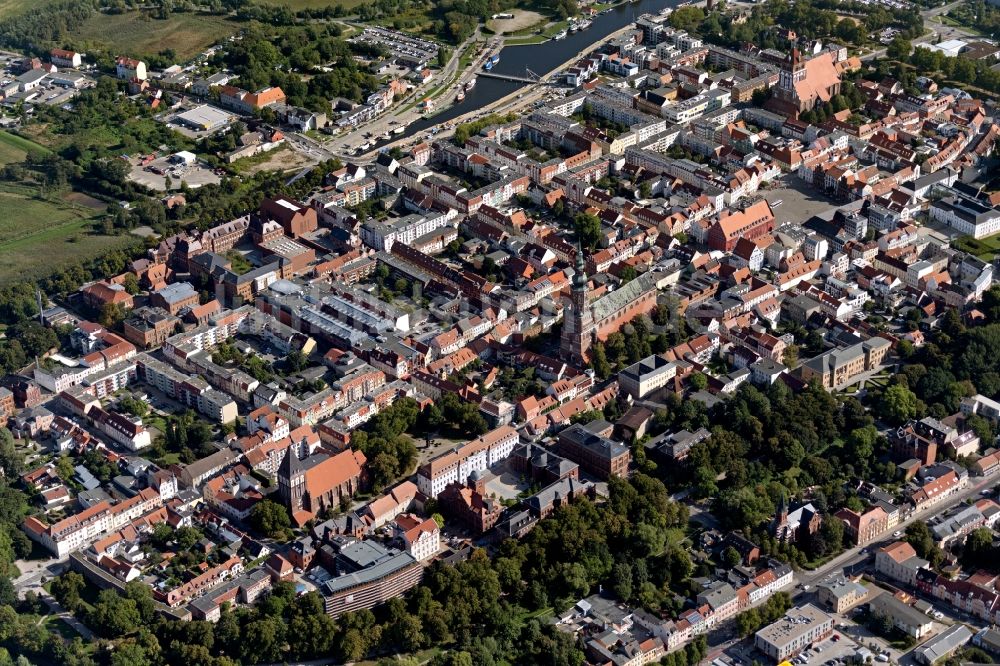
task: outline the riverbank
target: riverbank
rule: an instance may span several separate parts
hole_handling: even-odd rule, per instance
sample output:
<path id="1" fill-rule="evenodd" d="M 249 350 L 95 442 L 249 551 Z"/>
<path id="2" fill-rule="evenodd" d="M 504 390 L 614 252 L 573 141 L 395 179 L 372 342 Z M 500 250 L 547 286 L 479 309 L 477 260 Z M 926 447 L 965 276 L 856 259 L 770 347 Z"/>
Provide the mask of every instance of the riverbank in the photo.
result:
<path id="1" fill-rule="evenodd" d="M 454 134 L 454 128 L 463 123 L 474 121 L 484 116 L 496 113 L 519 112 L 534 105 L 552 90 L 547 84 L 528 84 L 517 88 L 502 97 L 468 112 L 447 119 L 448 129 L 439 130 L 435 135 L 435 139 L 447 138 Z M 544 74 L 545 79 L 571 66 L 584 56 L 600 47 L 604 43 L 633 30 L 633 24 L 629 24 L 596 40 L 570 58 L 560 63 Z M 396 147 L 405 150 L 424 140 L 417 132 L 410 132 L 405 137 L 376 145 L 372 150 L 356 158 L 363 161 L 375 159 L 379 151 Z M 434 117 L 427 119 L 433 121 Z M 443 118 L 441 124 L 446 122 Z"/>
<path id="2" fill-rule="evenodd" d="M 592 21 L 605 14 L 615 9 L 625 7 L 632 4 L 631 0 L 621 0 L 623 1 L 595 5 L 596 13 L 590 16 L 581 16 L 561 21 L 551 21 L 529 31 L 532 34 L 527 34 L 523 31 L 509 34 L 504 38 L 505 46 L 527 46 L 543 44 L 549 41 L 559 41 L 554 39 L 555 35 L 569 28 L 574 21 Z"/>

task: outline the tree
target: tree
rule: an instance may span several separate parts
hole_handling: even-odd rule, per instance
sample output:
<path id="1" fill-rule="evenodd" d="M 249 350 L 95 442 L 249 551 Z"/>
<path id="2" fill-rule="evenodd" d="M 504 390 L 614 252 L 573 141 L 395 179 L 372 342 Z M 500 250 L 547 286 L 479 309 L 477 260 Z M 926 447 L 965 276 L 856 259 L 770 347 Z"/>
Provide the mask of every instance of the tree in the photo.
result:
<path id="1" fill-rule="evenodd" d="M 829 552 L 838 552 L 844 547 L 844 538 L 845 534 L 844 523 L 840 520 L 831 516 L 825 516 L 819 532 L 823 537 Z"/>
<path id="2" fill-rule="evenodd" d="M 799 346 L 795 344 L 789 344 L 785 349 L 783 353 L 783 363 L 790 368 L 794 368 L 798 364 L 799 352 Z"/>
<path id="3" fill-rule="evenodd" d="M 612 370 L 606 356 L 605 347 L 602 342 L 596 342 L 591 348 L 591 365 L 595 373 L 599 379 L 607 379 L 611 374 Z"/>
<path id="4" fill-rule="evenodd" d="M 23 455 L 16 447 L 12 433 L 5 427 L 0 427 L 0 469 L 5 473 L 7 477 L 16 477 L 21 473 L 23 466 Z"/>
<path id="5" fill-rule="evenodd" d="M 361 632 L 357 629 L 353 628 L 349 628 L 340 635 L 337 647 L 337 653 L 342 661 L 352 662 L 360 660 L 366 653 L 368 648 L 365 640 Z"/>
<path id="6" fill-rule="evenodd" d="M 118 637 L 133 632 L 140 624 L 142 619 L 136 603 L 133 599 L 121 597 L 112 589 L 101 590 L 88 620 L 89 624 L 106 637 Z"/>
<path id="7" fill-rule="evenodd" d="M 909 525 L 906 529 L 906 541 L 912 546 L 919 557 L 927 559 L 935 547 L 935 540 L 926 522 L 922 521 L 918 521 Z"/>
<path id="8" fill-rule="evenodd" d="M 885 637 L 891 636 L 894 627 L 893 620 L 885 613 L 879 612 L 875 612 L 870 615 L 868 622 L 869 627 L 875 634 Z"/>
<path id="9" fill-rule="evenodd" d="M 914 393 L 908 387 L 898 384 L 894 384 L 887 389 L 883 395 L 879 405 L 882 416 L 895 425 L 900 425 L 915 418 L 923 412 L 923 406 Z"/>
<path id="10" fill-rule="evenodd" d="M 294 373 L 304 370 L 309 364 L 307 356 L 301 350 L 293 349 L 286 355 L 285 361 L 289 371 Z"/>
<path id="11" fill-rule="evenodd" d="M 380 452 L 373 457 L 368 466 L 372 478 L 372 482 L 375 487 L 382 487 L 387 485 L 393 481 L 399 475 L 399 468 L 397 460 L 387 452 Z"/>
<path id="12" fill-rule="evenodd" d="M 86 584 L 84 578 L 79 574 L 75 572 L 68 572 L 52 580 L 51 587 L 51 592 L 53 596 L 58 602 L 71 611 L 76 611 L 79 605 L 81 591 L 85 588 Z"/>
<path id="13" fill-rule="evenodd" d="M 270 500 L 264 498 L 253 507 L 251 514 L 251 523 L 255 529 L 271 538 L 278 538 L 287 534 L 291 527 L 291 522 L 285 507 Z"/>
<path id="14" fill-rule="evenodd" d="M 126 273 L 123 282 L 123 286 L 128 294 L 135 295 L 141 291 L 138 279 L 134 273 Z"/>
<path id="15" fill-rule="evenodd" d="M 122 305 L 118 303 L 106 303 L 101 307 L 98 319 L 99 323 L 106 328 L 112 328 L 125 319 L 129 311 Z"/>
<path id="16" fill-rule="evenodd" d="M 704 390 L 708 384 L 708 379 L 702 372 L 695 372 L 690 376 L 689 381 L 692 387 L 697 391 Z"/>
<path id="17" fill-rule="evenodd" d="M 245 663 L 275 662 L 281 659 L 281 649 L 284 638 L 284 626 L 279 619 L 263 618 L 248 623 L 244 628 L 244 635 L 242 645 L 242 655 Z"/>
<path id="18" fill-rule="evenodd" d="M 889 58 L 897 60 L 904 60 L 908 59 L 912 46 L 909 40 L 900 35 L 896 35 L 890 43 L 887 48 L 886 54 Z"/>
<path id="19" fill-rule="evenodd" d="M 582 246 L 591 252 L 599 245 L 601 237 L 601 223 L 599 218 L 593 215 L 585 213 L 579 213 L 574 219 L 574 225 L 577 237 Z"/>
<path id="20" fill-rule="evenodd" d="M 742 562 L 742 558 L 737 550 L 734 547 L 730 546 L 724 550 L 722 555 L 724 564 L 730 568 L 735 568 Z"/>
<path id="21" fill-rule="evenodd" d="M 701 8 L 692 6 L 678 7 L 670 16 L 669 21 L 674 28 L 694 33 L 698 31 L 700 25 L 705 19 L 705 13 Z"/>
<path id="22" fill-rule="evenodd" d="M 987 528 L 981 528 L 972 531 L 967 537 L 962 554 L 962 560 L 967 566 L 992 570 L 1000 569 L 1000 562 L 997 562 L 997 553 L 993 545 L 993 531 Z"/>

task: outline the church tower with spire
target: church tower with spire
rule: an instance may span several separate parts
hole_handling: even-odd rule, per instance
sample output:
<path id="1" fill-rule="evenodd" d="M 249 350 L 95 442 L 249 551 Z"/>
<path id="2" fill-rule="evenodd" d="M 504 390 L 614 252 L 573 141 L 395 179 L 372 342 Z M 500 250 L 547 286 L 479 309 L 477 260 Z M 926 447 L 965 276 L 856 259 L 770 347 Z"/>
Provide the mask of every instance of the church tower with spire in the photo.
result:
<path id="1" fill-rule="evenodd" d="M 778 540 L 783 542 L 787 540 L 789 531 L 788 518 L 789 511 L 787 497 L 783 488 L 780 499 L 777 506 L 775 515 L 771 525 L 771 532 Z"/>
<path id="2" fill-rule="evenodd" d="M 593 316 L 588 301 L 588 281 L 582 247 L 578 241 L 570 302 L 570 307 L 564 309 L 563 324 L 560 347 L 563 359 L 570 363 L 581 366 L 587 364 L 594 330 Z"/>

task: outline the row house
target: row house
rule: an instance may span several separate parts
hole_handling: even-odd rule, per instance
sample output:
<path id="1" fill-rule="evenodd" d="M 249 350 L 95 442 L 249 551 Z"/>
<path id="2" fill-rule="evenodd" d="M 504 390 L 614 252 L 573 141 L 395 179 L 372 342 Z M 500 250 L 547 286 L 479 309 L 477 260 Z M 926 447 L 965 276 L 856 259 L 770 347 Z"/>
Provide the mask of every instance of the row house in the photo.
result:
<path id="1" fill-rule="evenodd" d="M 107 501 L 102 501 L 78 513 L 50 525 L 33 516 L 26 519 L 22 524 L 22 529 L 34 540 L 60 558 L 87 546 L 99 536 L 116 530 L 162 505 L 161 494 L 150 488 L 140 491 L 136 496 L 114 504 Z"/>

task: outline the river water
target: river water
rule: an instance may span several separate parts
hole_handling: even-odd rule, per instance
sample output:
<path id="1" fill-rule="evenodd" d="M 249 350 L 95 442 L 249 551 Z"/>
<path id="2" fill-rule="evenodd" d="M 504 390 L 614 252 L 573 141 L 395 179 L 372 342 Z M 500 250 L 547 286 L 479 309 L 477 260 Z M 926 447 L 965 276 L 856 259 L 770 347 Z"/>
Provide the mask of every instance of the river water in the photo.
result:
<path id="1" fill-rule="evenodd" d="M 582 52 L 587 52 L 594 43 L 634 22 L 641 14 L 656 13 L 667 7 L 676 7 L 681 0 L 641 0 L 635 3 L 620 5 L 594 19 L 589 29 L 569 35 L 563 40 L 546 42 L 541 44 L 505 47 L 500 54 L 500 62 L 492 69 L 495 73 L 519 76 L 525 76 L 527 68 L 540 75 L 544 75 Z M 428 118 L 421 119 L 409 125 L 406 135 L 411 136 L 459 116 L 491 104 L 527 84 L 488 78 L 480 76 L 475 87 L 467 94 L 465 100 Z"/>

